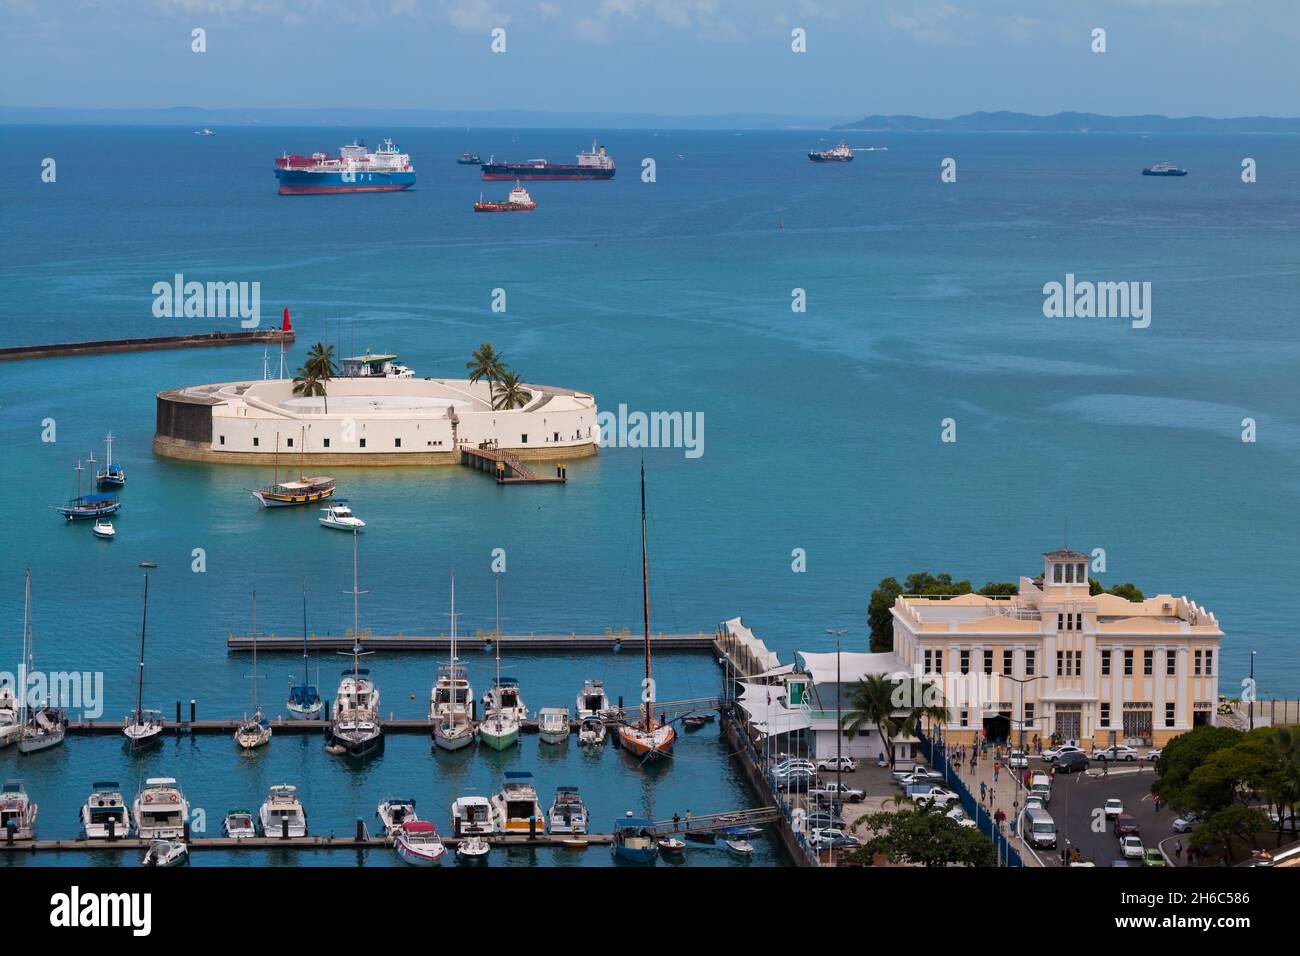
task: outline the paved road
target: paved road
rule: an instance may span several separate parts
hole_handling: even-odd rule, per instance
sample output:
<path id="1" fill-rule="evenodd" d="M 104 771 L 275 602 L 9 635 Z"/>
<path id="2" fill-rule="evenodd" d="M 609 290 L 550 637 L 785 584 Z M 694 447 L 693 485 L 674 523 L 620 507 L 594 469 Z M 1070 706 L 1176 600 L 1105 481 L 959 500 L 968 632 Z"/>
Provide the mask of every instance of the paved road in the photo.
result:
<path id="1" fill-rule="evenodd" d="M 1109 866 L 1120 857 L 1117 837 L 1113 831 L 1114 820 L 1107 820 L 1099 812 L 1108 798 L 1117 797 L 1123 801 L 1125 813 L 1132 815 L 1138 822 L 1140 836 L 1145 846 L 1152 847 L 1173 834 L 1172 825 L 1177 813 L 1164 806 L 1156 812 L 1150 789 L 1155 779 L 1154 770 L 1114 769 L 1104 778 L 1096 768 L 1090 773 L 1058 775 L 1054 778 L 1052 796 L 1048 811 L 1055 821 L 1061 838 L 1055 855 L 1042 855 L 1045 863 L 1060 866 L 1060 850 L 1069 844 L 1077 848 L 1084 858 L 1100 866 Z"/>

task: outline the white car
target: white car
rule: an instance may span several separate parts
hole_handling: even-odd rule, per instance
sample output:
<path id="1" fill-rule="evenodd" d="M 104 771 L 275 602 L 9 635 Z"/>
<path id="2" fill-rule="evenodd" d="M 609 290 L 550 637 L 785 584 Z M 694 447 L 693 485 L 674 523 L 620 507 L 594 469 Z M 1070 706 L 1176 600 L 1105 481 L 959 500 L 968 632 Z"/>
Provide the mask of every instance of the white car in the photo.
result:
<path id="1" fill-rule="evenodd" d="M 1007 764 L 1011 769 L 1025 769 L 1028 765 L 1028 757 L 1022 750 L 1013 750 L 1008 757 Z"/>
<path id="2" fill-rule="evenodd" d="M 1145 853 L 1145 849 L 1140 838 L 1138 836 L 1130 834 L 1120 838 L 1119 842 L 1120 852 L 1125 859 L 1142 859 Z"/>
<path id="3" fill-rule="evenodd" d="M 955 822 L 960 826 L 966 828 L 976 828 L 977 824 L 975 820 L 969 817 L 961 806 L 957 806 L 947 811 L 945 816 Z"/>
<path id="4" fill-rule="evenodd" d="M 1172 827 L 1175 833 L 1185 833 L 1195 829 L 1198 819 L 1194 813 L 1189 813 L 1180 816 L 1173 821 Z"/>
<path id="5" fill-rule="evenodd" d="M 928 783 L 943 782 L 944 778 L 942 774 L 932 770 L 928 770 L 923 767 L 919 767 L 914 771 L 901 777 L 895 781 L 904 788 L 917 784 Z"/>
<path id="6" fill-rule="evenodd" d="M 925 775 L 932 773 L 922 765 L 917 764 L 910 768 L 897 768 L 891 771 L 891 775 L 896 782 L 901 782 L 904 778 L 918 774 Z"/>
<path id="7" fill-rule="evenodd" d="M 1076 752 L 1084 752 L 1082 748 L 1068 743 L 1042 751 L 1042 759 L 1048 762 L 1053 762 L 1059 757 L 1064 754 Z"/>
<path id="8" fill-rule="evenodd" d="M 831 828 L 811 830 L 807 836 L 808 844 L 814 849 L 829 849 L 833 848 L 848 849 L 854 849 L 860 846 L 858 838 L 846 833 L 841 829 Z"/>
<path id="9" fill-rule="evenodd" d="M 1042 798 L 1036 795 L 1031 795 L 1026 798 L 1024 806 L 1024 810 L 1037 809 L 1041 810 L 1045 808 Z"/>
<path id="10" fill-rule="evenodd" d="M 821 796 L 828 796 L 850 802 L 861 802 L 864 798 L 864 791 L 830 781 L 824 783 L 809 791 L 809 795 L 814 797 Z"/>
<path id="11" fill-rule="evenodd" d="M 1117 817 L 1123 813 L 1123 801 L 1119 798 L 1113 797 L 1106 800 L 1104 807 L 1104 811 L 1105 817 L 1109 819 Z"/>
<path id="12" fill-rule="evenodd" d="M 1091 757 L 1096 760 L 1103 761 L 1136 761 L 1139 755 L 1136 749 L 1130 746 L 1119 745 L 1112 747 L 1098 748 L 1093 751 Z"/>
<path id="13" fill-rule="evenodd" d="M 846 756 L 838 757 L 827 757 L 819 759 L 816 763 L 816 769 L 820 771 L 831 771 L 854 772 L 857 768 L 857 762 L 852 758 Z"/>
<path id="14" fill-rule="evenodd" d="M 958 795 L 954 792 L 938 786 L 931 786 L 923 791 L 920 787 L 909 788 L 908 796 L 912 798 L 919 806 L 931 802 L 937 805 L 946 807 L 949 803 L 959 800 Z"/>
<path id="15" fill-rule="evenodd" d="M 1162 754 L 1162 748 L 1155 748 L 1148 751 L 1145 755 L 1146 759 L 1154 762 L 1160 758 Z"/>
<path id="16" fill-rule="evenodd" d="M 793 771 L 801 771 L 811 773 L 816 773 L 816 768 L 812 761 L 804 758 L 787 758 L 780 761 L 773 766 L 773 772 L 777 774 L 783 774 Z"/>

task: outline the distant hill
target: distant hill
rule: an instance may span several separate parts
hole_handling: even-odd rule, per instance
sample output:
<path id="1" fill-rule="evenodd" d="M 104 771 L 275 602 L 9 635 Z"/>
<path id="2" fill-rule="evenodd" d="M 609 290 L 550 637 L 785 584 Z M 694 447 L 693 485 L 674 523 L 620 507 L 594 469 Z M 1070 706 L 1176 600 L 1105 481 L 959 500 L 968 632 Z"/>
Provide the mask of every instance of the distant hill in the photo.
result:
<path id="1" fill-rule="evenodd" d="M 832 127 L 838 130 L 890 131 L 991 132 L 1019 132 L 1212 133 L 1300 133 L 1300 118 L 1249 117 L 1217 118 L 1198 116 L 1172 118 L 1163 115 L 1109 116 L 1095 113 L 1063 112 L 1045 116 L 1005 111 L 989 112 L 982 111 L 945 119 L 928 118 L 909 115 L 871 115 L 857 121 Z"/>

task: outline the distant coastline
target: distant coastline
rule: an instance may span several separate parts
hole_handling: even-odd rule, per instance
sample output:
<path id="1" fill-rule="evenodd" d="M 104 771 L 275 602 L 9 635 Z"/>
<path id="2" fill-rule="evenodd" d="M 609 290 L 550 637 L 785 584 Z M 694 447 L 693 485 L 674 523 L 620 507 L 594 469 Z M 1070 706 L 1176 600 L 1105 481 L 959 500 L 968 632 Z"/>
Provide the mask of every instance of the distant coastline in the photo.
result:
<path id="1" fill-rule="evenodd" d="M 988 112 L 981 111 L 946 119 L 938 119 L 907 115 L 871 115 L 854 122 L 836 125 L 832 129 L 848 131 L 945 132 L 1073 132 L 1154 133 L 1300 133 L 1300 118 L 1251 117 L 1219 118 L 1201 116 L 1171 117 L 1155 114 L 1127 116 L 1110 116 L 1096 113 L 1062 112 L 1050 115 L 1038 115 L 1006 111 Z"/>

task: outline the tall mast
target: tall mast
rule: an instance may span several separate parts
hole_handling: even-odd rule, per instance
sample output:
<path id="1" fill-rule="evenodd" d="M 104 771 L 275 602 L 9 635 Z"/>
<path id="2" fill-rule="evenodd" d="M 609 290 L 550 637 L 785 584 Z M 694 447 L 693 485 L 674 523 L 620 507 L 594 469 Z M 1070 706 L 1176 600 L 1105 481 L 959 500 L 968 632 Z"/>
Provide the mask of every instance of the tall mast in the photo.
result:
<path id="1" fill-rule="evenodd" d="M 495 594 L 495 610 L 493 640 L 495 655 L 495 672 L 496 676 L 494 689 L 496 706 L 494 710 L 496 714 L 500 715 L 500 639 L 499 616 L 499 572 L 495 572 L 494 576 Z"/>
<path id="2" fill-rule="evenodd" d="M 273 486 L 278 486 L 278 464 L 279 434 L 277 431 L 276 436 L 274 462 L 274 473 Z"/>
<path id="3" fill-rule="evenodd" d="M 356 530 L 354 530 L 354 585 L 353 589 L 354 619 L 354 639 L 359 642 L 359 618 L 358 599 L 359 595 L 358 586 L 357 553 L 357 539 L 358 535 Z"/>
<path id="4" fill-rule="evenodd" d="M 80 492 L 81 484 L 82 463 L 79 459 L 76 467 L 77 479 L 77 494 L 78 504 L 80 504 L 81 490 Z"/>
<path id="5" fill-rule="evenodd" d="M 256 591 L 252 591 L 252 627 L 253 649 L 253 670 L 252 677 L 254 714 L 256 717 L 257 709 L 257 637 L 256 614 Z"/>
<path id="6" fill-rule="evenodd" d="M 112 459 L 112 443 L 113 437 L 110 431 L 106 438 L 106 463 L 105 461 L 106 472 L 111 469 Z"/>
<path id="7" fill-rule="evenodd" d="M 138 724 L 143 725 L 142 703 L 142 693 L 144 666 L 145 640 L 147 617 L 147 604 L 149 581 L 149 576 L 146 572 L 144 576 L 145 581 L 140 646 L 138 668 L 137 691 L 137 703 L 135 715 L 135 720 Z"/>
<path id="8" fill-rule="evenodd" d="M 23 660 L 27 668 L 21 676 L 20 685 L 18 689 L 20 696 L 20 723 L 26 725 L 28 710 L 28 681 L 33 667 L 31 639 L 30 584 L 30 568 L 26 568 L 25 573 L 25 600 L 23 624 Z"/>
<path id="9" fill-rule="evenodd" d="M 304 481 L 304 474 L 303 469 L 305 465 L 305 426 L 303 426 L 300 435 L 300 462 L 299 481 Z"/>
<path id="10" fill-rule="evenodd" d="M 303 685 L 308 684 L 308 664 L 307 623 L 306 596 L 305 578 L 301 581 L 302 597 L 303 637 L 304 670 Z"/>
<path id="11" fill-rule="evenodd" d="M 643 596 L 645 651 L 645 672 L 646 682 L 643 692 L 643 728 L 648 732 L 654 729 L 653 720 L 654 688 L 651 669 L 651 656 L 649 618 L 648 564 L 647 549 L 646 504 L 644 473 L 644 463 L 642 460 L 640 473 L 641 499 L 641 536 L 643 567 Z"/>
<path id="12" fill-rule="evenodd" d="M 451 586 L 451 661 L 453 692 L 452 702 L 455 703 L 455 694 L 454 690 L 455 680 L 455 671 L 457 658 L 456 653 L 457 627 L 455 607 L 455 583 L 454 572 L 452 572 L 450 580 Z"/>

